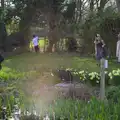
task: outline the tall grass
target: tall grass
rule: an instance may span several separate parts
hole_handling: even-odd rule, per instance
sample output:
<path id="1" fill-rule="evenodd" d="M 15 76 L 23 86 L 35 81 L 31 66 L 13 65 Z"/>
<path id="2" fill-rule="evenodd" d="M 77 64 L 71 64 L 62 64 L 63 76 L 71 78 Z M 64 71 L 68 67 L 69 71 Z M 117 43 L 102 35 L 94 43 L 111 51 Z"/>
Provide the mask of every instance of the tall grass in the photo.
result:
<path id="1" fill-rule="evenodd" d="M 118 119 L 120 116 L 119 112 L 120 106 L 120 102 L 116 104 L 115 103 L 107 104 L 104 103 L 95 99 L 94 97 L 89 103 L 86 103 L 79 100 L 76 100 L 76 101 L 68 99 L 69 100 L 59 100 L 55 102 L 53 106 L 52 105 L 48 111 L 51 113 L 52 116 L 51 110 L 52 111 L 54 111 L 56 116 L 57 117 L 68 118 L 68 120 L 76 120 L 74 119 L 81 120 L 118 120 Z"/>
<path id="2" fill-rule="evenodd" d="M 53 120 L 54 117 L 55 119 L 56 120 L 118 120 L 120 119 L 120 115 L 119 111 L 120 107 L 120 102 L 116 103 L 107 103 L 107 104 L 103 102 L 99 101 L 94 98 L 93 97 L 89 103 L 88 103 L 78 100 L 65 99 L 61 99 L 54 101 L 54 103 L 50 105 L 45 108 L 41 106 L 38 112 L 39 114 L 40 112 L 40 116 L 44 116 L 47 113 L 50 118 L 52 118 L 49 120 Z M 40 120 L 42 120 L 41 118 Z"/>

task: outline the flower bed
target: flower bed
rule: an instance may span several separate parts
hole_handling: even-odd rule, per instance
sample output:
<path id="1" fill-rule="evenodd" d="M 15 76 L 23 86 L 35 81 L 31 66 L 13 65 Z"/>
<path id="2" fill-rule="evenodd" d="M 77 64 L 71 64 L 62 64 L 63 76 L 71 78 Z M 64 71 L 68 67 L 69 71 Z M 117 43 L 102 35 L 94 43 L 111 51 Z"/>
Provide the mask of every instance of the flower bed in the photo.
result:
<path id="1" fill-rule="evenodd" d="M 93 86 L 100 85 L 100 73 L 94 72 L 90 72 L 82 70 L 83 71 L 79 70 L 75 70 L 71 68 L 67 68 L 66 70 L 72 71 L 70 72 L 74 75 L 72 76 L 78 76 L 80 81 L 82 82 L 89 83 Z M 110 72 L 106 71 L 105 72 L 105 84 L 108 85 L 112 84 L 113 85 L 120 85 L 120 69 L 116 69 L 118 70 L 114 70 Z"/>

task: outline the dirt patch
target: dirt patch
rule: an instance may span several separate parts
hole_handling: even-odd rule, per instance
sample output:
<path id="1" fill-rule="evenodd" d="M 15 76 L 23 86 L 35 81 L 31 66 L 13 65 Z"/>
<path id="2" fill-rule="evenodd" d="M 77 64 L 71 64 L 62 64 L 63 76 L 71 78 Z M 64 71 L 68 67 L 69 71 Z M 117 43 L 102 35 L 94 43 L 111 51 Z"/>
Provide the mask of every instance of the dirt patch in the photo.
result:
<path id="1" fill-rule="evenodd" d="M 39 76 L 35 78 L 33 77 L 31 81 L 31 79 L 26 81 L 26 83 L 24 83 L 24 89 L 26 93 L 26 94 L 30 95 L 34 94 L 33 93 L 37 95 L 39 93 L 43 94 L 43 92 L 47 90 L 49 87 L 53 86 L 57 83 L 61 81 L 56 77 L 51 75 L 51 72 L 41 72 Z"/>
<path id="2" fill-rule="evenodd" d="M 32 96 L 37 98 L 41 98 L 40 99 L 45 101 L 50 102 L 53 100 L 54 100 L 59 97 L 67 98 L 71 97 L 70 95 L 71 93 L 69 92 L 72 92 L 75 99 L 79 99 L 87 101 L 91 100 L 90 99 L 93 95 L 93 88 L 91 88 L 84 84 L 80 83 L 73 84 L 67 83 L 60 83 L 53 86 L 52 84 L 51 86 L 47 85 L 44 84 L 43 87 L 42 87 L 39 89 L 34 89 L 33 93 L 32 91 Z M 72 91 L 70 91 L 71 89 L 71 85 L 75 87 L 72 88 Z M 95 97 L 95 94 L 94 95 Z"/>

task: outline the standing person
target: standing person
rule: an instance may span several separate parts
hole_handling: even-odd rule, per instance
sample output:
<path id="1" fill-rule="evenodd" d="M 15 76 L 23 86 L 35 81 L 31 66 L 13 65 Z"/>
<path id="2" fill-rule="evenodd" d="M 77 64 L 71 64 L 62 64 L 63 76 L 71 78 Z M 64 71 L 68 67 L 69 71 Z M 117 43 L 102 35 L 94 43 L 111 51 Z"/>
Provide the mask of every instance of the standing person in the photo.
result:
<path id="1" fill-rule="evenodd" d="M 36 53 L 39 52 L 39 48 L 38 41 L 39 40 L 38 36 L 34 35 L 33 36 L 33 40 L 32 40 L 34 47 Z"/>
<path id="2" fill-rule="evenodd" d="M 117 47 L 116 50 L 116 56 L 118 59 L 118 63 L 120 63 L 120 32 L 118 35 Z"/>
<path id="3" fill-rule="evenodd" d="M 96 58 L 98 61 L 99 63 L 101 59 L 105 57 L 106 57 L 105 44 L 104 42 L 99 34 L 97 34 L 94 42 L 95 46 L 95 52 Z"/>

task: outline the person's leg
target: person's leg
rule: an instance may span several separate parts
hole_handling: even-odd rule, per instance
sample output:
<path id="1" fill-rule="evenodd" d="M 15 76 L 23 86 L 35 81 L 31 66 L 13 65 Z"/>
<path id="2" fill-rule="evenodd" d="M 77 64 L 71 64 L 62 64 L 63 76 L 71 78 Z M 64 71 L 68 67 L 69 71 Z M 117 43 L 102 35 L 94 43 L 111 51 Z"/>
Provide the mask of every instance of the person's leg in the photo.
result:
<path id="1" fill-rule="evenodd" d="M 35 45 L 34 48 L 35 52 L 37 52 L 37 47 Z"/>
<path id="2" fill-rule="evenodd" d="M 99 52 L 97 52 L 96 57 L 97 65 L 100 66 L 100 61 L 101 57 Z"/>
<path id="3" fill-rule="evenodd" d="M 39 52 L 39 46 L 36 46 L 36 51 Z"/>

